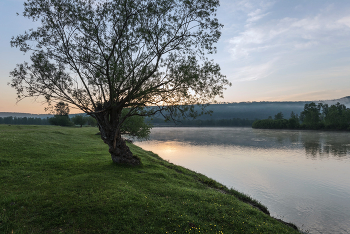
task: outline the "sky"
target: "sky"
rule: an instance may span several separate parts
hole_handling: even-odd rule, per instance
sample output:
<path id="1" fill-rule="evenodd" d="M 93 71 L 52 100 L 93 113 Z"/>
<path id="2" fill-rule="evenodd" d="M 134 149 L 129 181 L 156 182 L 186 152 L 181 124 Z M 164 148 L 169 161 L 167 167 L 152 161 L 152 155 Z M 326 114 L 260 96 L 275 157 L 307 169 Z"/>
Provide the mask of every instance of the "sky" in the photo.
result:
<path id="1" fill-rule="evenodd" d="M 209 57 L 220 65 L 222 72 L 232 84 L 224 93 L 224 99 L 216 99 L 220 102 L 269 101 L 309 101 L 335 99 L 350 95 L 350 0 L 277 0 L 273 1 L 265 0 L 221 0 L 217 15 L 219 22 L 224 25 L 221 38 L 217 45 L 218 53 Z M 16 36 L 31 28 L 35 28 L 38 24 L 15 14 L 23 12 L 23 0 L 0 0 L 0 112 L 6 112 L 45 113 L 46 104 L 30 99 L 23 100 L 16 104 L 16 93 L 14 89 L 7 85 L 11 80 L 8 73 L 13 70 L 17 64 L 29 61 L 29 54 L 25 55 L 16 48 L 11 48 L 10 41 L 12 36 Z"/>

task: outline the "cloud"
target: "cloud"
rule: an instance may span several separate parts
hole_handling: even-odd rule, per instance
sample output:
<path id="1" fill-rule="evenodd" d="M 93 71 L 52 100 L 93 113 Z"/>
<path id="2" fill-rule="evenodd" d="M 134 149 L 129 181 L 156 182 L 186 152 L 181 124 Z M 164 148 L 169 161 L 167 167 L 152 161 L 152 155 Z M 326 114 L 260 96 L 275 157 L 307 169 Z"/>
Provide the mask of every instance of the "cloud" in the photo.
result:
<path id="1" fill-rule="evenodd" d="M 246 0 L 237 3 L 235 7 L 239 11 L 245 12 L 247 17 L 246 21 L 247 25 L 245 26 L 249 26 L 265 17 L 265 16 L 269 15 L 268 9 L 274 4 L 274 2 L 268 1 L 247 0 Z"/>
<path id="2" fill-rule="evenodd" d="M 271 46 L 264 43 L 268 40 L 268 39 L 266 34 L 261 30 L 257 28 L 253 28 L 245 31 L 239 36 L 233 38 L 228 42 L 234 47 L 231 47 L 230 51 L 234 59 L 237 59 L 247 57 L 253 52 L 257 52 L 265 50 Z"/>
<path id="3" fill-rule="evenodd" d="M 315 46 L 319 44 L 319 42 L 315 41 L 307 41 L 309 42 L 302 43 L 298 43 L 293 46 L 297 49 L 305 49 Z"/>
<path id="4" fill-rule="evenodd" d="M 344 17 L 338 20 L 337 23 L 341 24 L 339 25 L 344 25 L 348 27 L 350 27 L 350 16 L 346 16 L 348 17 Z"/>
<path id="5" fill-rule="evenodd" d="M 261 79 L 266 77 L 273 73 L 273 69 L 272 69 L 274 64 L 278 59 L 276 58 L 266 63 L 241 67 L 237 69 L 233 73 L 232 80 L 235 81 L 251 81 Z"/>
<path id="6" fill-rule="evenodd" d="M 250 12 L 247 13 L 247 18 L 245 26 L 243 30 L 229 40 L 231 55 L 233 59 L 244 59 L 261 52 L 278 53 L 274 56 L 284 53 L 289 53 L 294 50 L 303 50 L 319 46 L 330 46 L 340 40 L 347 41 L 350 35 L 350 16 L 333 15 L 327 11 L 319 11 L 312 16 L 302 17 L 288 17 L 280 18 L 272 17 L 272 19 L 263 19 L 267 15 L 276 13 L 270 8 L 274 4 L 270 4 L 262 8 L 256 5 L 254 10 L 250 4 Z"/>
<path id="7" fill-rule="evenodd" d="M 260 8 L 258 9 L 256 9 L 256 10 L 249 13 L 248 14 L 248 19 L 246 20 L 248 24 L 249 25 L 250 25 L 255 22 L 260 20 L 264 17 L 268 15 L 270 13 L 264 13 L 264 11 Z"/>
<path id="8" fill-rule="evenodd" d="M 271 7 L 271 6 L 275 4 L 275 1 L 271 1 L 253 0 L 242 0 L 240 1 L 232 1 L 232 5 L 234 6 L 237 11 L 242 11 L 249 12 L 257 8 L 267 9 Z"/>

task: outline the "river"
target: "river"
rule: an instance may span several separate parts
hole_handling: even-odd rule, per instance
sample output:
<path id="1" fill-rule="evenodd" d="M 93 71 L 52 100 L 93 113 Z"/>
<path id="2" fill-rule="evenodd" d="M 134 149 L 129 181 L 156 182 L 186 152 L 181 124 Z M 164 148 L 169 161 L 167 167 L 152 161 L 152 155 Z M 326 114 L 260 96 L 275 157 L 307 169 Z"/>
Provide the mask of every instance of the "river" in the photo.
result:
<path id="1" fill-rule="evenodd" d="M 150 150 L 173 163 L 201 173 L 229 187 L 233 188 L 250 196 L 267 206 L 272 216 L 294 223 L 301 229 L 310 233 L 350 233 L 350 132 L 279 130 L 264 130 L 248 128 L 210 128 L 161 127 L 152 129 L 149 141 L 135 141 L 135 144 L 146 150 Z"/>

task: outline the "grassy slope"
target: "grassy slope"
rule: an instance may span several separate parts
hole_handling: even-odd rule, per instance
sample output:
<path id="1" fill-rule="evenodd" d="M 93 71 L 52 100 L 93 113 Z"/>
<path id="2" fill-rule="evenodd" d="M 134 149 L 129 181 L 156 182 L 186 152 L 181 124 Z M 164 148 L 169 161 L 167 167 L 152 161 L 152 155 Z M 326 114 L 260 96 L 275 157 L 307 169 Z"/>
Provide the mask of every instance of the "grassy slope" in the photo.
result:
<path id="1" fill-rule="evenodd" d="M 136 146 L 130 145 L 132 151 L 142 159 L 143 165 L 138 167 L 119 166 L 112 163 L 106 146 L 95 133 L 97 128 L 65 128 L 54 126 L 10 126 L 0 125 L 0 233 L 153 233 L 297 233 L 295 230 L 277 221 L 255 208 L 236 198 L 249 199 L 234 191 L 229 189 L 202 175 L 164 161 L 151 152 L 147 152 Z"/>

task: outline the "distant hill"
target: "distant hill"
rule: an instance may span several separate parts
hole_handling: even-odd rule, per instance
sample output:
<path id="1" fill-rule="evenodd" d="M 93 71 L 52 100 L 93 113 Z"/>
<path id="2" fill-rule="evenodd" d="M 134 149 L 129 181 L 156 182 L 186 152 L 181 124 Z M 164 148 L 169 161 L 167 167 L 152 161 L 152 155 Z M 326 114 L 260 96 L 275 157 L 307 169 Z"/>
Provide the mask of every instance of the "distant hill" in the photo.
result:
<path id="1" fill-rule="evenodd" d="M 300 114 L 301 111 L 303 111 L 305 104 L 313 102 L 318 103 L 322 103 L 330 105 L 336 104 L 338 102 L 347 106 L 348 108 L 350 105 L 350 96 L 349 96 L 338 99 L 332 100 L 306 101 L 300 101 L 294 102 L 290 101 L 284 102 L 247 102 L 233 103 L 217 104 L 213 104 L 208 107 L 208 110 L 212 110 L 213 112 L 212 116 L 206 115 L 199 118 L 200 119 L 227 119 L 236 118 L 259 119 L 265 119 L 270 116 L 274 117 L 278 112 L 282 112 L 285 118 L 289 118 L 292 111 L 296 114 Z"/>
<path id="2" fill-rule="evenodd" d="M 228 103 L 212 104 L 206 109 L 214 111 L 213 112 L 212 116 L 206 115 L 199 117 L 199 119 L 207 120 L 208 119 L 230 119 L 234 118 L 251 119 L 265 119 L 270 116 L 275 117 L 273 116 L 279 112 L 282 112 L 285 118 L 289 118 L 292 111 L 296 114 L 300 114 L 303 109 L 305 104 L 313 102 L 318 103 L 326 103 L 330 105 L 336 104 L 338 102 L 347 106 L 350 107 L 350 96 L 349 96 L 338 99 L 330 100 L 308 101 L 299 101 L 295 102 L 291 101 L 279 102 L 250 102 Z M 54 115 L 46 114 L 33 114 L 27 113 L 5 112 L 0 112 L 0 117 L 6 117 L 10 116 L 15 117 L 21 117 L 44 118 L 51 117 Z"/>
<path id="3" fill-rule="evenodd" d="M 7 117 L 11 116 L 14 117 L 19 117 L 23 118 L 21 117 L 34 118 L 42 118 L 53 117 L 53 115 L 49 114 L 34 114 L 26 113 L 10 112 L 0 112 L 0 117 Z"/>

